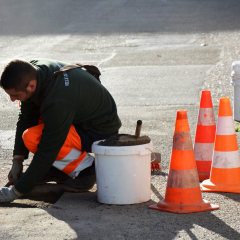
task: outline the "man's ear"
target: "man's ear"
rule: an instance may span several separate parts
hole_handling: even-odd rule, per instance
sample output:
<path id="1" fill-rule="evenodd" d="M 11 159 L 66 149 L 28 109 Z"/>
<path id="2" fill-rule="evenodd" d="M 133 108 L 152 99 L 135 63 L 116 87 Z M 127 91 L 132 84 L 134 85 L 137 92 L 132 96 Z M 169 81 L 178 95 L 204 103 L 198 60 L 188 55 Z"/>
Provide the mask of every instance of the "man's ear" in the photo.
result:
<path id="1" fill-rule="evenodd" d="M 35 92 L 36 88 L 37 82 L 36 80 L 31 80 L 28 84 L 26 89 L 31 92 Z"/>

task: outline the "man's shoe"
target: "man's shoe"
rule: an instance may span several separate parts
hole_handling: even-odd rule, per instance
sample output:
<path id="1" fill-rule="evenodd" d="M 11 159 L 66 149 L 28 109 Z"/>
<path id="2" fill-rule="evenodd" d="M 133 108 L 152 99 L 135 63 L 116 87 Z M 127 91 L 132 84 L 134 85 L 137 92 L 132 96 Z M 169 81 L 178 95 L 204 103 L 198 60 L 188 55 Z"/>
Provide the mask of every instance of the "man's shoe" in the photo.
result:
<path id="1" fill-rule="evenodd" d="M 95 162 L 93 161 L 92 165 L 82 170 L 75 179 L 71 179 L 66 181 L 64 184 L 64 190 L 70 192 L 84 192 L 89 190 L 93 187 L 96 182 L 95 167 Z"/>
<path id="2" fill-rule="evenodd" d="M 92 165 L 84 169 L 80 172 L 76 178 L 80 180 L 90 175 L 95 175 L 95 162 L 93 161 Z"/>
<path id="3" fill-rule="evenodd" d="M 71 180 L 72 178 L 63 172 L 52 166 L 47 173 L 38 184 L 46 184 L 48 182 L 56 182 L 58 184 L 62 184 L 68 180 Z"/>
<path id="4" fill-rule="evenodd" d="M 93 187 L 96 182 L 96 175 L 90 175 L 88 176 L 79 178 L 71 179 L 67 180 L 64 184 L 64 190 L 68 192 L 84 192 L 89 190 Z"/>

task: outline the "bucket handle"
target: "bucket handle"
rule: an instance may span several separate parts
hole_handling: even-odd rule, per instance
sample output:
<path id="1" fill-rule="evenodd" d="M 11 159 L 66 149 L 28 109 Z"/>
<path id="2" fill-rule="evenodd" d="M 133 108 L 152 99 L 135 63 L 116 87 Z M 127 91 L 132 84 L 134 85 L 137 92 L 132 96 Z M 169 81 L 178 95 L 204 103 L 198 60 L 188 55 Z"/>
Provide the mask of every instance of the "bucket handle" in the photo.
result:
<path id="1" fill-rule="evenodd" d="M 147 149 L 154 155 L 154 159 L 150 161 L 152 162 L 156 160 L 156 156 L 154 152 L 149 148 L 144 148 Z M 141 151 L 140 150 L 139 155 L 146 155 L 144 154 L 149 153 L 145 150 Z"/>
<path id="2" fill-rule="evenodd" d="M 150 148 L 145 148 L 149 150 L 150 150 L 153 155 L 154 155 L 154 159 L 150 161 L 152 162 L 156 160 L 156 155 L 155 154 Z"/>

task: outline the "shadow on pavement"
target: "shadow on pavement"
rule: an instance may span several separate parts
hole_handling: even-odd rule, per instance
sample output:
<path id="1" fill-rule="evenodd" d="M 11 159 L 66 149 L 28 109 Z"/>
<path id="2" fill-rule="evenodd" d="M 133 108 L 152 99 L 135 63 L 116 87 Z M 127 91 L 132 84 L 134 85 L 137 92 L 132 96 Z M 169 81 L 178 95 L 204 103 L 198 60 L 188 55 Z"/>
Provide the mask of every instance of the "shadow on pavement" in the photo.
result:
<path id="1" fill-rule="evenodd" d="M 223 196 L 225 196 L 225 198 L 229 198 L 237 202 L 240 202 L 240 194 L 238 193 L 234 193 L 220 192 L 214 192 Z"/>
<path id="2" fill-rule="evenodd" d="M 155 185 L 151 184 L 151 189 L 156 196 L 159 200 L 159 201 L 165 199 L 163 197 L 159 192 L 154 186 Z"/>
<path id="3" fill-rule="evenodd" d="M 28 204 L 20 203 L 16 202 L 12 202 L 10 203 L 0 203 L 0 209 L 3 208 L 36 208 L 36 206 Z"/>
<path id="4" fill-rule="evenodd" d="M 15 200 L 11 203 L 0 203 L 0 207 L 11 208 L 17 207 L 18 208 L 50 208 L 53 204 L 57 202 L 64 192 L 63 188 L 63 184 L 58 184 L 50 183 L 48 184 L 38 185 L 33 189 L 31 193 L 24 195 L 21 197 Z"/>
<path id="5" fill-rule="evenodd" d="M 214 211 L 209 211 L 197 213 L 185 214 L 175 214 L 149 209 L 148 206 L 155 203 L 154 201 L 130 205 L 112 205 L 99 203 L 97 200 L 97 192 L 88 192 L 86 193 L 65 193 L 59 201 L 50 208 L 44 209 L 55 218 L 65 222 L 75 231 L 79 239 L 97 239 L 102 238 L 111 239 L 115 238 L 134 239 L 174 239 L 183 231 L 192 239 L 198 239 L 200 232 L 203 238 L 206 238 L 220 236 L 229 239 L 240 239 L 240 234 L 215 215 L 214 216 Z"/>
<path id="6" fill-rule="evenodd" d="M 129 0 L 115 1 L 106 0 L 100 1 L 96 0 L 88 1 L 63 1 L 55 0 L 49 1 L 45 0 L 41 1 L 36 1 L 22 0 L 20 4 L 18 0 L 8 1 L 1 0 L 0 19 L 0 35 L 24 35 L 65 34 L 69 33 L 74 34 L 111 34 L 115 33 L 119 34 L 134 33 L 157 33 L 162 32 L 173 33 L 206 32 L 223 30 L 228 31 L 240 28 L 239 15 L 240 2 L 235 0 L 221 0 L 201 1 L 195 0 L 191 1 L 183 0 L 162 1 L 152 0 L 127 1 Z"/>
<path id="7" fill-rule="evenodd" d="M 156 202 L 151 200 L 148 202 L 136 204 L 124 205 L 104 204 L 98 202 L 96 188 L 93 192 L 75 193 L 69 193 L 65 192 L 59 200 L 55 203 L 51 202 L 53 196 L 45 194 L 42 203 L 40 194 L 44 186 L 38 186 L 34 194 L 16 200 L 12 203 L 1 203 L 0 208 L 41 208 L 53 217 L 58 221 L 65 222 L 75 233 L 78 239 L 161 239 L 174 239 L 177 237 L 196 239 L 200 236 L 204 239 L 216 239 L 220 237 L 228 239 L 240 239 L 240 233 L 216 216 L 215 213 L 222 211 L 222 214 L 229 214 L 223 209 L 203 212 L 187 214 L 176 214 L 149 209 L 148 207 Z M 231 193 L 221 193 L 222 195 L 239 202 L 239 195 Z M 55 193 L 55 197 L 61 193 L 61 186 L 56 185 L 48 186 L 48 190 L 56 188 Z M 160 201 L 164 198 L 151 183 L 151 189 Z M 47 201 L 48 196 L 50 201 Z"/>

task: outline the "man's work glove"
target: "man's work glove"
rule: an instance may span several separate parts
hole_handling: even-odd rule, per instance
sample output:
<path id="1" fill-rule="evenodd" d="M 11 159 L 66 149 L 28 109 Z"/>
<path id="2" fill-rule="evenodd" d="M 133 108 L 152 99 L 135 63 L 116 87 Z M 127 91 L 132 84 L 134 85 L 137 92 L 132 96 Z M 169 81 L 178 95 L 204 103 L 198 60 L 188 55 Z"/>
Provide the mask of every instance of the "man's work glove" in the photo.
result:
<path id="1" fill-rule="evenodd" d="M 15 187 L 10 188 L 4 187 L 2 188 L 0 188 L 0 202 L 10 202 L 14 200 L 23 195 L 24 194 L 19 193 L 15 188 Z"/>
<path id="2" fill-rule="evenodd" d="M 9 181 L 12 177 L 13 183 L 14 184 L 15 184 L 21 175 L 23 170 L 23 163 L 24 159 L 20 157 L 16 157 L 12 160 L 13 162 L 12 167 L 8 175 L 8 177 Z"/>

